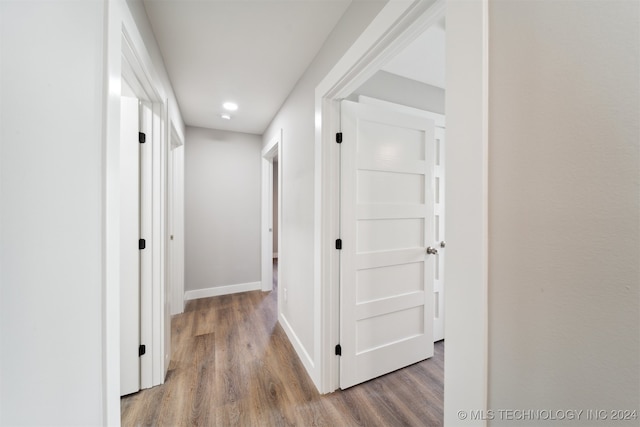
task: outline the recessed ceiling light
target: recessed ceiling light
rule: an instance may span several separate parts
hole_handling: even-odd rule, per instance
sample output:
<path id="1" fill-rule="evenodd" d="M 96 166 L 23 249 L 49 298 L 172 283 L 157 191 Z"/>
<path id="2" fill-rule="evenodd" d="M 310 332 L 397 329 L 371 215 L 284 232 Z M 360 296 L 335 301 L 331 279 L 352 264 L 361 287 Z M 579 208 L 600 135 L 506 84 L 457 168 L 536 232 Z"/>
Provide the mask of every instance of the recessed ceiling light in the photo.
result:
<path id="1" fill-rule="evenodd" d="M 221 118 L 226 120 L 230 120 L 231 119 L 231 115 L 224 113 L 220 115 Z"/>
<path id="2" fill-rule="evenodd" d="M 238 109 L 238 105 L 235 103 L 231 102 L 227 102 L 223 104 L 223 107 L 227 110 L 231 111 L 235 111 Z"/>

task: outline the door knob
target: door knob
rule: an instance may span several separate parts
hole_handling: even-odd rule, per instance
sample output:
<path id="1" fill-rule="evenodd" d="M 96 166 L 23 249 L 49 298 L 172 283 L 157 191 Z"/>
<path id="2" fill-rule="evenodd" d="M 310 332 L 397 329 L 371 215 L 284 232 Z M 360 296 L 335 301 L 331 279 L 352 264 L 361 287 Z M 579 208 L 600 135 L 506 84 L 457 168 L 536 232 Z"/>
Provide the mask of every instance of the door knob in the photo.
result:
<path id="1" fill-rule="evenodd" d="M 426 249 L 426 253 L 429 254 L 437 254 L 438 252 L 439 251 L 435 248 L 431 247 L 427 247 Z"/>

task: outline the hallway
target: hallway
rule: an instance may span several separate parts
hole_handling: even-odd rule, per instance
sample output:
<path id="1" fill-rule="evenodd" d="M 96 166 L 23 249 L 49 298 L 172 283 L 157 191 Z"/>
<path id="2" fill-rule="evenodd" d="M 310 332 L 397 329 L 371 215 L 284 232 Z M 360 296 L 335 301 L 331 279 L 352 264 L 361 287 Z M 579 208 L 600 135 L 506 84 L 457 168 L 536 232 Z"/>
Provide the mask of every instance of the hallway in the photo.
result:
<path id="1" fill-rule="evenodd" d="M 320 395 L 298 359 L 284 332 L 277 323 L 277 288 L 274 282 L 274 291 L 267 293 L 256 291 L 190 301 L 183 314 L 174 317 L 172 323 L 172 342 L 173 354 L 165 384 L 122 398 L 122 426 L 144 425 L 253 426 L 309 426 L 313 425 L 336 426 L 424 426 L 435 427 L 443 425 L 443 379 L 444 342 L 436 343 L 433 358 L 343 391 Z"/>

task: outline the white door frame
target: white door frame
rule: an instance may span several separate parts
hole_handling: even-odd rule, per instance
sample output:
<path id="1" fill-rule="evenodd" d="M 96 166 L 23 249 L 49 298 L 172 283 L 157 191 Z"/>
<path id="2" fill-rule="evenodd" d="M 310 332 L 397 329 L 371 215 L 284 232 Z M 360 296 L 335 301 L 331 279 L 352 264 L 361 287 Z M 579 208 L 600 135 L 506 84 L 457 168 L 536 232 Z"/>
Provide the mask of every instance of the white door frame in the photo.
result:
<path id="1" fill-rule="evenodd" d="M 175 125 L 172 121 L 169 129 L 170 141 L 170 149 L 168 167 L 168 188 L 169 202 L 168 217 L 169 228 L 168 239 L 169 257 L 167 263 L 168 269 L 167 276 L 170 282 L 169 292 L 171 315 L 179 314 L 184 312 L 184 185 L 184 143 L 178 134 Z"/>
<path id="2" fill-rule="evenodd" d="M 104 385 L 104 425 L 120 425 L 120 371 L 119 354 L 120 350 L 119 233 L 119 180 L 120 101 L 122 80 L 125 76 L 140 99 L 151 101 L 153 114 L 151 142 L 154 146 L 153 161 L 153 179 L 152 234 L 149 238 L 147 247 L 153 254 L 150 270 L 151 286 L 147 291 L 150 296 L 146 307 L 141 307 L 148 314 L 141 320 L 143 333 L 147 331 L 148 338 L 143 338 L 147 351 L 147 357 L 141 360 L 141 370 L 148 371 L 148 378 L 142 378 L 141 387 L 148 387 L 162 383 L 164 379 L 164 313 L 166 206 L 167 130 L 168 104 L 139 31 L 125 1 L 115 0 L 105 3 L 107 17 L 105 22 L 107 35 L 104 74 L 106 101 L 103 144 L 105 156 L 102 172 L 104 181 L 104 225 L 103 232 L 105 244 L 103 257 L 104 267 L 103 295 L 104 353 L 102 378 Z"/>
<path id="3" fill-rule="evenodd" d="M 165 277 L 163 313 L 164 324 L 163 337 L 163 378 L 166 377 L 172 354 L 171 341 L 171 323 L 172 315 L 184 312 L 184 257 L 183 188 L 179 188 L 183 182 L 183 141 L 178 135 L 174 123 L 169 119 L 167 125 L 168 146 L 166 168 L 166 217 L 165 250 L 166 256 L 164 273 Z"/>
<path id="4" fill-rule="evenodd" d="M 140 62 L 127 33 L 122 31 L 122 74 L 141 101 L 149 104 L 151 111 L 151 122 L 148 126 L 152 134 L 147 136 L 147 141 L 143 147 L 150 158 L 145 159 L 145 154 L 141 154 L 141 164 L 146 162 L 151 169 L 148 182 L 141 176 L 141 203 L 143 199 L 149 209 L 141 208 L 141 238 L 146 239 L 146 252 L 142 254 L 140 267 L 141 275 L 140 313 L 141 343 L 146 349 L 145 355 L 141 356 L 141 389 L 147 388 L 164 383 L 165 365 L 165 296 L 166 204 L 166 192 L 167 148 L 166 125 L 167 109 L 161 95 Z"/>
<path id="5" fill-rule="evenodd" d="M 261 218 L 262 230 L 261 272 L 261 287 L 264 292 L 271 291 L 273 286 L 273 194 L 273 161 L 277 156 L 278 162 L 278 198 L 277 202 L 278 206 L 278 244 L 280 245 L 282 241 L 281 236 L 281 210 L 282 204 L 281 189 L 282 181 L 281 176 L 282 166 L 281 168 L 282 160 L 281 153 L 282 129 L 276 134 L 262 150 L 262 214 Z M 283 252 L 279 249 L 279 253 Z"/>
<path id="6" fill-rule="evenodd" d="M 324 394 L 337 389 L 339 384 L 338 359 L 332 351 L 339 338 L 339 256 L 333 245 L 340 233 L 339 214 L 339 151 L 335 142 L 335 133 L 339 131 L 339 100 L 348 96 L 412 41 L 444 16 L 446 7 L 447 31 L 447 135 L 449 147 L 447 162 L 447 192 L 462 191 L 473 196 L 461 203 L 458 198 L 448 197 L 447 223 L 449 230 L 466 218 L 473 232 L 464 238 L 458 233 L 448 231 L 447 272 L 461 267 L 461 257 L 457 255 L 455 247 L 463 248 L 467 279 L 458 283 L 452 273 L 448 278 L 448 287 L 446 335 L 447 339 L 445 389 L 445 425 L 458 425 L 457 410 L 486 409 L 487 401 L 487 188 L 488 105 L 487 100 L 488 74 L 488 0 L 452 1 L 439 0 L 434 2 L 418 0 L 412 2 L 389 2 L 316 88 L 315 97 L 316 134 L 315 143 L 315 203 L 319 208 L 315 220 L 315 253 L 314 268 L 315 308 L 314 312 L 315 359 L 321 365 L 314 380 Z M 486 425 L 485 420 L 467 421 L 465 425 Z M 465 80 L 462 73 L 476 77 Z"/>
<path id="7" fill-rule="evenodd" d="M 120 190 L 122 195 L 121 202 L 122 214 L 120 220 L 120 235 L 122 244 L 120 249 L 121 293 L 120 306 L 121 320 L 120 324 L 121 350 L 121 395 L 131 394 L 140 390 L 140 359 L 138 355 L 140 340 L 140 253 L 137 246 L 140 233 L 140 187 L 139 183 L 140 169 L 140 144 L 138 140 L 138 133 L 140 129 L 140 101 L 136 98 L 122 97 L 121 114 L 120 172 L 122 181 Z M 131 328 L 132 324 L 139 327 Z"/>

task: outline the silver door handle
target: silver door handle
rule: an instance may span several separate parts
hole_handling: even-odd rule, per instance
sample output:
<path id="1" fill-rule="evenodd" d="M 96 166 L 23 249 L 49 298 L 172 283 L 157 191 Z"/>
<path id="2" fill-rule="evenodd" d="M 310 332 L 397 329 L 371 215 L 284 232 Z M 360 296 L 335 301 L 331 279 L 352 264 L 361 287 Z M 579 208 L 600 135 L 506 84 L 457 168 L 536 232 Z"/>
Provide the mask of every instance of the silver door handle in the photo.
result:
<path id="1" fill-rule="evenodd" d="M 427 247 L 426 249 L 426 253 L 429 254 L 437 254 L 438 252 L 438 250 L 432 247 Z"/>

